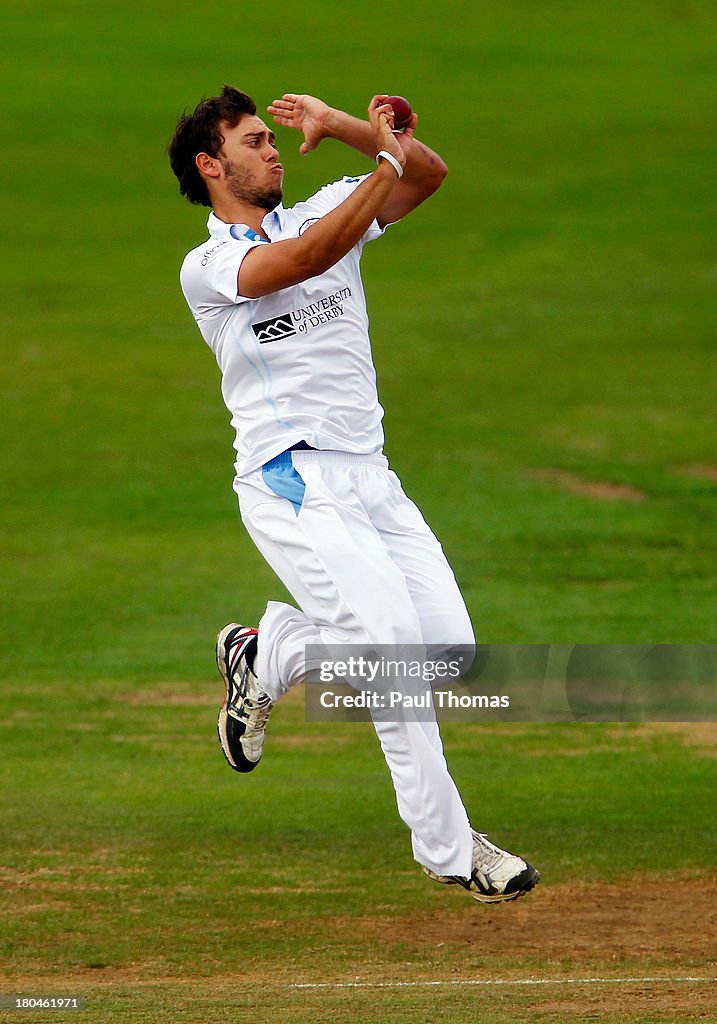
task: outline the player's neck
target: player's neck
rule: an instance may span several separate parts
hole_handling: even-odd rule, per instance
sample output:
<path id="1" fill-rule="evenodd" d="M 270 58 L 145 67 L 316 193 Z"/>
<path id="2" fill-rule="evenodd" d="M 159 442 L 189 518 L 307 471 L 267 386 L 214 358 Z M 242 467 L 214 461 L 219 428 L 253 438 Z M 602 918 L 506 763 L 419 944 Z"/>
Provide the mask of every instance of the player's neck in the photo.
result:
<path id="1" fill-rule="evenodd" d="M 263 234 L 262 223 L 268 212 L 265 208 L 252 205 L 230 196 L 216 197 L 212 208 L 215 216 L 226 223 L 233 224 L 245 224 L 253 230 Z"/>

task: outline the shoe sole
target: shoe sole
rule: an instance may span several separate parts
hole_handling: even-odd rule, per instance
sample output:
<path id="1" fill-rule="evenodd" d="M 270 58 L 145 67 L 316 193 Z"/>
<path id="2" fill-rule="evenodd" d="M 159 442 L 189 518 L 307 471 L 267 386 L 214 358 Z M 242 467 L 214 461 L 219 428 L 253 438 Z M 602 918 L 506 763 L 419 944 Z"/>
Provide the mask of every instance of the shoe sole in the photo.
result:
<path id="1" fill-rule="evenodd" d="M 525 895 L 534 889 L 540 880 L 540 874 L 538 870 L 528 865 L 525 870 L 515 878 L 516 887 L 515 891 L 507 893 L 500 893 L 492 895 L 483 894 L 469 889 L 468 891 L 471 897 L 477 902 L 486 904 L 501 903 L 515 900 Z"/>
<path id="2" fill-rule="evenodd" d="M 484 894 L 471 889 L 456 877 L 446 876 L 441 876 L 431 871 L 424 866 L 423 869 L 426 874 L 435 881 L 445 885 L 461 885 L 475 901 L 486 904 L 507 902 L 512 901 L 532 891 L 539 882 L 541 877 L 539 871 L 528 864 L 525 870 L 515 877 L 516 890 L 508 893 Z"/>
<path id="3" fill-rule="evenodd" d="M 252 762 L 245 758 L 242 763 L 237 763 L 231 753 L 232 741 L 235 737 L 238 742 L 246 730 L 246 726 L 228 714 L 227 709 L 229 701 L 230 687 L 228 669 L 226 658 L 226 636 L 240 625 L 236 623 L 231 623 L 219 632 L 217 637 L 216 648 L 216 664 L 225 685 L 225 698 L 218 715 L 217 726 L 218 737 L 223 754 L 230 767 L 237 772 L 247 774 L 254 770 L 259 762 Z M 228 733 L 230 728 L 234 734 L 230 740 Z"/>

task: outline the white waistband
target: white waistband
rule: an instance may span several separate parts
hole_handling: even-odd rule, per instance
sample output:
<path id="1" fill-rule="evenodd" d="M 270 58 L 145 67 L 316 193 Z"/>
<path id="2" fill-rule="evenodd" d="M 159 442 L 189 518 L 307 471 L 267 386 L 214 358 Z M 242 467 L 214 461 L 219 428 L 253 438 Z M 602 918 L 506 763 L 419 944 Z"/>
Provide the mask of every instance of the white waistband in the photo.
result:
<path id="1" fill-rule="evenodd" d="M 309 463 L 318 463 L 322 465 L 372 465 L 388 469 L 388 460 L 384 454 L 368 454 L 321 450 L 291 450 L 290 454 L 293 464 L 297 466 Z"/>

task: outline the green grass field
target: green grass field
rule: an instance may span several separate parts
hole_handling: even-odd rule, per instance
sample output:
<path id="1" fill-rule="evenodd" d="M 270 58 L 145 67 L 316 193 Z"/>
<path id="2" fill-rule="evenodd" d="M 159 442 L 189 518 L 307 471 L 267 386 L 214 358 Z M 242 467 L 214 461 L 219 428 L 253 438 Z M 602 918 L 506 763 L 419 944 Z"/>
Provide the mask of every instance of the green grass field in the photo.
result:
<path id="1" fill-rule="evenodd" d="M 52 726 L 41 730 L 14 690 L 3 709 L 4 762 L 17 790 L 3 810 L 6 920 L 2 940 L 2 966 L 15 991 L 72 992 L 89 1000 L 83 1014 L 58 1015 L 60 1020 L 219 1021 L 418 1021 L 431 1014 L 444 1021 L 535 1021 L 546 991 L 462 988 L 456 982 L 519 978 L 716 977 L 714 956 L 717 835 L 711 810 L 717 771 L 712 748 L 639 726 L 452 726 L 444 729 L 454 774 L 476 819 L 507 845 L 528 851 L 545 872 L 541 887 L 519 905 L 488 909 L 424 879 L 412 861 L 405 829 L 397 819 L 389 778 L 369 725 L 306 725 L 300 696 L 276 710 L 266 757 L 253 777 L 240 779 L 227 770 L 210 729 L 215 702 L 200 686 L 166 684 L 55 700 Z M 699 1020 L 697 997 L 714 997 L 714 984 L 704 983 L 688 991 L 632 991 L 633 1012 L 627 1015 L 614 1004 L 621 989 L 581 993 L 599 999 L 605 1021 Z M 296 985 L 409 984 L 404 989 L 296 989 Z M 661 1016 L 644 1015 L 645 999 L 657 1000 Z"/>
<path id="2" fill-rule="evenodd" d="M 252 619 L 283 592 L 241 529 L 231 488 L 231 437 L 216 367 L 184 304 L 176 278 L 183 254 L 204 237 L 205 213 L 181 202 L 163 152 L 178 113 L 228 80 L 266 104 L 285 90 L 307 91 L 359 115 L 377 90 L 407 94 L 420 116 L 419 133 L 445 157 L 451 171 L 444 187 L 420 212 L 366 250 L 364 269 L 390 461 L 440 537 L 461 582 L 480 640 L 487 643 L 715 643 L 715 317 L 715 9 L 704 0 L 453 3 L 421 15 L 411 4 L 243 7 L 70 1 L 61 4 L 4 2 L 3 303 L 2 598 L 2 866 L 7 912 L 0 942 L 3 992 L 73 989 L 89 1001 L 70 1021 L 215 1022 L 482 1021 L 676 1021 L 712 1019 L 716 985 L 668 979 L 715 976 L 714 732 L 625 726 L 448 726 L 448 758 L 476 823 L 541 866 L 544 884 L 518 906 L 486 910 L 417 876 L 371 727 L 306 725 L 300 699 L 276 711 L 268 758 L 250 780 L 227 771 L 212 733 L 219 692 L 211 655 L 214 633 L 229 618 Z M 332 178 L 369 167 L 333 142 L 300 159 L 297 136 L 278 130 L 290 204 Z M 477 980 L 586 978 L 663 978 L 655 984 L 470 987 Z M 295 985 L 357 982 L 405 987 L 301 989 Z"/>

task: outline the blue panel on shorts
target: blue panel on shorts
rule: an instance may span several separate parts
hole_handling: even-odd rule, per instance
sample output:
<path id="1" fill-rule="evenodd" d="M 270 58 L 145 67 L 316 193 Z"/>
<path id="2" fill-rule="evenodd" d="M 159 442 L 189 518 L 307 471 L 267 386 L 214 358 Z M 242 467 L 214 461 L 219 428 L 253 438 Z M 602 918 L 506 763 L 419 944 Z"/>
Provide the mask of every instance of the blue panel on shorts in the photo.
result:
<path id="1" fill-rule="evenodd" d="M 275 494 L 290 501 L 294 508 L 295 513 L 298 517 L 305 494 L 305 483 L 293 465 L 291 452 L 287 451 L 283 453 L 266 463 L 262 468 L 262 475 L 266 484 Z"/>

